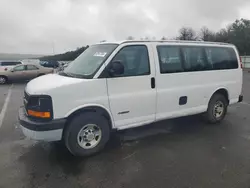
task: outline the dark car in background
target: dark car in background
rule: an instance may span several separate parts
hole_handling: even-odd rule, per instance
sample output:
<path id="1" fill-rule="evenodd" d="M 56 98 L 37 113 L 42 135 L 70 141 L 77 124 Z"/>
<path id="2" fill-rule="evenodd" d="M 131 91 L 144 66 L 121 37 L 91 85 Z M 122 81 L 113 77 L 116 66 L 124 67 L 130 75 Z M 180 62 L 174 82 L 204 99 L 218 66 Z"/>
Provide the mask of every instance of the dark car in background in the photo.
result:
<path id="1" fill-rule="evenodd" d="M 60 65 L 58 61 L 55 61 L 51 60 L 49 61 L 40 61 L 40 65 L 44 67 L 50 68 L 54 68 L 55 69 L 59 67 Z"/>

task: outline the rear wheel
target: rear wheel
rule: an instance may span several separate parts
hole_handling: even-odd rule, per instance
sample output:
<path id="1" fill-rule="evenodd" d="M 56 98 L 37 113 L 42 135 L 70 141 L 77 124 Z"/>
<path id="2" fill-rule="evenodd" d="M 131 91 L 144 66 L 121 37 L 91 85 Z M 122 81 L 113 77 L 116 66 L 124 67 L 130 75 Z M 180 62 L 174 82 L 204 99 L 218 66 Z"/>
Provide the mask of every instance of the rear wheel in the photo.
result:
<path id="1" fill-rule="evenodd" d="M 87 112 L 89 113 L 84 113 L 77 116 L 72 119 L 65 131 L 64 138 L 64 139 L 66 146 L 71 153 L 76 156 L 86 156 L 94 154 L 102 150 L 105 145 L 109 139 L 110 131 L 109 125 L 108 122 L 105 117 L 102 116 L 95 113 L 93 113 Z"/>
<path id="2" fill-rule="evenodd" d="M 214 94 L 212 98 L 210 100 L 207 111 L 205 114 L 206 119 L 208 122 L 213 124 L 221 122 L 224 118 L 227 112 L 228 102 L 226 98 L 221 94 Z"/>
<path id="3" fill-rule="evenodd" d="M 0 84 L 6 84 L 7 82 L 7 78 L 4 76 L 0 76 Z"/>

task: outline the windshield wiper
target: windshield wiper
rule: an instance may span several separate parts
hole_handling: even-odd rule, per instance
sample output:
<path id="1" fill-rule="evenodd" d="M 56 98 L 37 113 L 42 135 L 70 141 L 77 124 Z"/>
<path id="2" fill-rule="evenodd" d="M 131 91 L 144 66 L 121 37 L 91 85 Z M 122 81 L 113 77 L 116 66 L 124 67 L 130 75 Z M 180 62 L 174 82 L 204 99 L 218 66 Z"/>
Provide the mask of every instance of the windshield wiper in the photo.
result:
<path id="1" fill-rule="evenodd" d="M 87 77 L 83 75 L 79 74 L 75 74 L 62 71 L 62 72 L 59 73 L 59 75 L 65 76 L 69 77 L 78 78 L 86 79 Z"/>
<path id="2" fill-rule="evenodd" d="M 60 74 L 58 75 L 70 77 L 76 77 L 72 75 L 63 71 L 62 71 L 58 73 Z"/>

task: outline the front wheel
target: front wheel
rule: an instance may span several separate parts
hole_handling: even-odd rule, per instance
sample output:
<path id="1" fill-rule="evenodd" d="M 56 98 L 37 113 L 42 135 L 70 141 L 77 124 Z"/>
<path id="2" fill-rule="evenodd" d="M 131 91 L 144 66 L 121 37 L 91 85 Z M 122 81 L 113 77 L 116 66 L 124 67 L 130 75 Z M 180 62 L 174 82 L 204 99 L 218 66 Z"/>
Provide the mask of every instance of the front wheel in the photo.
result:
<path id="1" fill-rule="evenodd" d="M 66 146 L 71 153 L 76 156 L 88 156 L 96 153 L 102 150 L 109 139 L 110 132 L 110 128 L 107 119 L 104 117 L 95 113 L 84 113 L 74 117 L 65 130 L 64 139 Z"/>
<path id="2" fill-rule="evenodd" d="M 7 82 L 7 78 L 4 76 L 0 76 L 0 84 L 6 84 Z"/>
<path id="3" fill-rule="evenodd" d="M 205 117 L 208 122 L 213 124 L 221 122 L 224 118 L 227 112 L 228 102 L 226 98 L 221 94 L 214 94 L 212 98 L 210 100 L 207 111 L 205 114 Z"/>

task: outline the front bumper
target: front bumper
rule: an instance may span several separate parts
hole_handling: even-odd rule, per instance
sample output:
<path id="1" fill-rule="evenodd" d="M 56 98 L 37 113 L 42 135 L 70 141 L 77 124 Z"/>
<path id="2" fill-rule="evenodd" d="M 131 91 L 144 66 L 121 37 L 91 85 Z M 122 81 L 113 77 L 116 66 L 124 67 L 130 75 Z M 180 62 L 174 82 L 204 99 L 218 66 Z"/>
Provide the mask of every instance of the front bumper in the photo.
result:
<path id="1" fill-rule="evenodd" d="M 20 126 L 25 136 L 29 138 L 34 140 L 53 141 L 58 141 L 62 139 L 63 129 L 65 125 L 66 121 L 66 119 L 62 119 L 52 120 L 48 122 L 41 122 L 33 120 L 32 120 L 29 118 L 27 116 L 23 107 L 22 106 L 19 110 L 19 113 L 18 117 Z"/>

